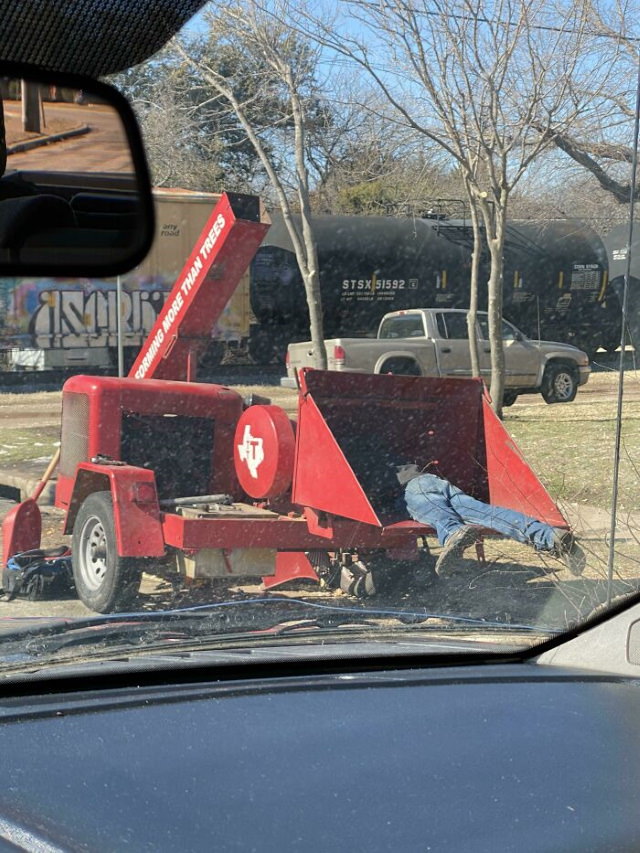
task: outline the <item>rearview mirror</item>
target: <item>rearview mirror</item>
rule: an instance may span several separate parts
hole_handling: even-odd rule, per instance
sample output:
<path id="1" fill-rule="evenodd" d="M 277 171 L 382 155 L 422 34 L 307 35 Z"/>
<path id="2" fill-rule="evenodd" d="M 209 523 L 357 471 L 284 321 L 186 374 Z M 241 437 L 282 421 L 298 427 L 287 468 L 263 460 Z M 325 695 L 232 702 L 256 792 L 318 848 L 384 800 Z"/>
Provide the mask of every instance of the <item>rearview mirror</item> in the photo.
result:
<path id="1" fill-rule="evenodd" d="M 42 71 L 28 66 L 0 63 L 0 264 L 0 275 L 109 276 L 123 273 L 137 265 L 147 253 L 153 236 L 153 209 L 148 172 L 136 120 L 127 102 L 115 89 L 90 78 Z"/>

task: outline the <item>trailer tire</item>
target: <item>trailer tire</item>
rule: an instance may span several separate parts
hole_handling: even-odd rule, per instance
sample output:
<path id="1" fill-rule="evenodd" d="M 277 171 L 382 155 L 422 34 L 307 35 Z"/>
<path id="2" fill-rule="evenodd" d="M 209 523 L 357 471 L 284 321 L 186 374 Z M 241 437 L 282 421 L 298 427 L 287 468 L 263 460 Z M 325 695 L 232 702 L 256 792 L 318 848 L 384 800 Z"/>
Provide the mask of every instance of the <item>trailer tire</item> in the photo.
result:
<path id="1" fill-rule="evenodd" d="M 516 392 L 506 391 L 503 394 L 503 406 L 508 407 L 512 406 L 516 402 L 518 395 Z"/>
<path id="2" fill-rule="evenodd" d="M 119 557 L 117 551 L 112 497 L 109 491 L 91 493 L 81 505 L 74 523 L 72 541 L 72 563 L 74 580 L 78 596 L 85 605 L 95 611 L 105 613 L 126 610 L 137 599 L 144 563 L 143 559 Z"/>
<path id="3" fill-rule="evenodd" d="M 419 365 L 414 360 L 407 358 L 392 358 L 384 362 L 380 370 L 380 374 L 390 374 L 399 375 L 418 376 L 422 375 Z"/>
<path id="4" fill-rule="evenodd" d="M 578 389 L 578 380 L 576 370 L 574 367 L 564 363 L 552 363 L 546 366 L 542 382 L 541 392 L 545 402 L 549 404 L 556 403 L 567 403 L 574 400 Z"/>

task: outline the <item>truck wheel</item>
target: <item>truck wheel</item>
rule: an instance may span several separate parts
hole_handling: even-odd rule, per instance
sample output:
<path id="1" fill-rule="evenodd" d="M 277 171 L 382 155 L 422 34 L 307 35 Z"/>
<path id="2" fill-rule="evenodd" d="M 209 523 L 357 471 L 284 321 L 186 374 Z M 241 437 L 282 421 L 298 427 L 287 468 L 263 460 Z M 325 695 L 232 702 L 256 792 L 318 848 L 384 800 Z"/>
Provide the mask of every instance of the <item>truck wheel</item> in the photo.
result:
<path id="1" fill-rule="evenodd" d="M 542 382 L 541 391 L 543 398 L 548 404 L 557 403 L 567 403 L 573 401 L 576 395 L 578 386 L 578 382 L 575 369 L 565 364 L 551 364 L 546 367 Z"/>
<path id="2" fill-rule="evenodd" d="M 380 374 L 390 374 L 401 375 L 418 376 L 422 375 L 419 367 L 414 360 L 403 358 L 393 358 L 384 363 L 380 370 Z"/>
<path id="3" fill-rule="evenodd" d="M 126 610 L 134 601 L 138 592 L 142 574 L 143 560 L 119 557 L 117 553 L 112 500 L 110 492 L 97 492 L 88 496 L 81 506 L 74 524 L 72 542 L 72 563 L 75 586 L 81 601 L 92 610 L 103 613 Z"/>
<path id="4" fill-rule="evenodd" d="M 518 393 L 506 391 L 503 395 L 503 406 L 508 407 L 512 406 L 516 401 L 518 397 Z"/>

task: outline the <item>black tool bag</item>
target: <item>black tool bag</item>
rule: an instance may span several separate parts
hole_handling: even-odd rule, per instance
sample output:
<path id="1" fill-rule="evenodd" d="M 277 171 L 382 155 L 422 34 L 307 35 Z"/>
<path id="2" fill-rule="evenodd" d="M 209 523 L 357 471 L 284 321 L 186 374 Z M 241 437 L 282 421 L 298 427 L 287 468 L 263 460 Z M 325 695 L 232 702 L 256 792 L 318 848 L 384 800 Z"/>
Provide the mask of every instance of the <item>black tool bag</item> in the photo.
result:
<path id="1" fill-rule="evenodd" d="M 35 601 L 65 597 L 74 592 L 74 586 L 70 550 L 63 546 L 58 548 L 46 550 L 36 549 L 19 553 L 9 559 L 2 573 L 2 591 L 5 601 L 11 601 L 18 597 Z"/>

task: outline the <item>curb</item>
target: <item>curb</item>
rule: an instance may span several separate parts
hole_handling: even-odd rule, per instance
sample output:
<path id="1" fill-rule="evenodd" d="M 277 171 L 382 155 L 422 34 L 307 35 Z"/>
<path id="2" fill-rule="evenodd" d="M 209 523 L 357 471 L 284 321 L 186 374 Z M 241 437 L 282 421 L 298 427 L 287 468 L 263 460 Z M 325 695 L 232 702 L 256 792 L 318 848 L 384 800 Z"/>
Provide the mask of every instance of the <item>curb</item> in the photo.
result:
<path id="1" fill-rule="evenodd" d="M 33 494 L 40 482 L 42 476 L 47 464 L 38 467 L 39 473 L 35 473 L 36 469 L 33 472 L 16 469 L 10 469 L 0 470 L 0 489 L 4 488 L 5 491 L 14 490 L 19 493 L 19 497 L 20 501 L 24 500 Z M 38 500 L 38 504 L 42 506 L 53 506 L 55 497 L 56 479 L 52 478 L 47 484 Z"/>
<path id="2" fill-rule="evenodd" d="M 7 146 L 7 155 L 23 152 L 52 143 L 60 141 L 89 133 L 91 130 L 90 126 L 85 125 L 55 134 L 39 136 L 33 139 L 17 143 L 11 146 Z"/>

